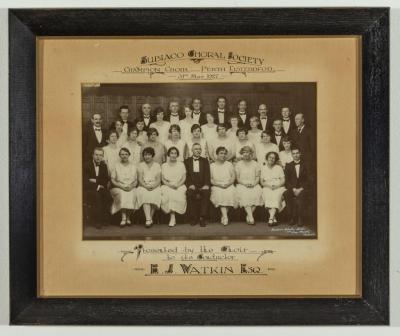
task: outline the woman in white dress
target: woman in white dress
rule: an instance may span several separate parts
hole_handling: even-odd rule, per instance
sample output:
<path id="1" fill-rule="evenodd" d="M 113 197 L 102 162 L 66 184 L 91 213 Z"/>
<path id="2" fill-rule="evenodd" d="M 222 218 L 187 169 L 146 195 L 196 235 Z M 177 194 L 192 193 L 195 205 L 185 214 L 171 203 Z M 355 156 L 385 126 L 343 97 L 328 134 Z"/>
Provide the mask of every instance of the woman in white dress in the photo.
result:
<path id="1" fill-rule="evenodd" d="M 148 139 L 147 133 L 145 129 L 145 123 L 143 119 L 138 119 L 135 126 L 138 131 L 138 133 L 137 140 L 140 145 L 142 145 L 149 140 Z"/>
<path id="2" fill-rule="evenodd" d="M 139 131 L 135 128 L 134 128 L 130 130 L 128 140 L 122 147 L 128 148 L 130 152 L 129 161 L 133 163 L 137 166 L 141 160 L 141 144 L 139 144 L 138 139 L 137 141 Z"/>
<path id="3" fill-rule="evenodd" d="M 169 139 L 165 141 L 165 148 L 168 152 L 169 148 L 174 147 L 178 148 L 178 149 L 181 154 L 178 158 L 178 162 L 179 161 L 183 162 L 187 156 L 186 143 L 186 141 L 181 138 L 181 130 L 179 125 L 175 124 L 174 124 L 170 126 L 169 131 Z"/>
<path id="4" fill-rule="evenodd" d="M 169 136 L 169 132 L 170 124 L 169 122 L 164 120 L 164 110 L 160 107 L 155 108 L 156 121 L 150 124 L 150 128 L 154 128 L 157 129 L 158 133 L 158 137 L 159 141 L 163 144 L 167 140 Z"/>
<path id="5" fill-rule="evenodd" d="M 217 137 L 212 140 L 213 141 L 207 142 L 208 152 L 209 157 L 212 162 L 216 161 L 217 158 L 216 149 L 220 147 L 224 147 L 227 151 L 226 156 L 226 160 L 229 161 L 233 159 L 235 155 L 235 143 L 231 138 L 227 136 L 226 132 L 226 128 L 225 124 L 218 124 L 217 129 Z"/>
<path id="6" fill-rule="evenodd" d="M 239 207 L 243 207 L 246 213 L 246 220 L 247 224 L 255 224 L 254 218 L 253 214 L 257 206 L 263 206 L 262 194 L 262 190 L 259 184 L 260 180 L 260 167 L 258 163 L 252 159 L 254 152 L 250 146 L 245 146 L 240 150 L 240 154 L 243 159 L 237 163 L 235 167 L 237 184 L 236 187 L 238 198 Z"/>
<path id="7" fill-rule="evenodd" d="M 156 128 L 149 128 L 147 131 L 148 137 L 148 141 L 141 145 L 141 160 L 143 160 L 143 150 L 148 147 L 154 148 L 153 149 L 155 153 L 154 157 L 154 161 L 161 165 L 165 160 L 165 148 L 163 144 L 158 141 L 158 136 L 159 134 Z"/>
<path id="8" fill-rule="evenodd" d="M 194 124 L 191 129 L 191 134 L 192 134 L 191 138 L 187 141 L 187 151 L 188 157 L 194 156 L 192 150 L 193 144 L 197 143 L 200 144 L 201 148 L 201 152 L 200 156 L 206 158 L 208 157 L 207 149 L 207 145 L 206 141 L 202 136 L 201 126 L 198 124 Z"/>
<path id="9" fill-rule="evenodd" d="M 214 206 L 220 208 L 221 216 L 221 222 L 223 225 L 227 225 L 229 221 L 228 216 L 228 207 L 237 207 L 237 200 L 236 189 L 234 185 L 235 177 L 235 172 L 232 163 L 226 160 L 227 154 L 227 149 L 223 147 L 218 147 L 216 150 L 216 161 L 210 165 L 211 181 L 211 194 L 210 199 Z"/>
<path id="10" fill-rule="evenodd" d="M 282 164 L 283 169 L 285 169 L 287 163 L 289 163 L 293 161 L 292 153 L 291 148 L 291 141 L 288 137 L 284 137 L 282 140 L 282 142 L 284 149 L 283 151 L 280 151 L 279 155 L 281 166 Z"/>
<path id="11" fill-rule="evenodd" d="M 179 125 L 181 129 L 181 137 L 186 143 L 191 137 L 191 127 L 193 126 L 194 122 L 192 115 L 193 111 L 191 106 L 189 105 L 185 105 L 184 108 L 185 118 L 179 121 Z"/>
<path id="12" fill-rule="evenodd" d="M 121 148 L 123 144 L 127 141 L 127 138 L 128 136 L 126 132 L 124 132 L 123 125 L 123 123 L 119 120 L 118 119 L 115 123 L 115 129 L 117 132 L 118 136 L 117 145 Z"/>
<path id="13" fill-rule="evenodd" d="M 261 131 L 258 127 L 260 122 L 258 117 L 254 116 L 253 115 L 250 119 L 250 129 L 247 135 L 247 138 L 254 144 L 258 143 L 260 141 L 262 129 Z"/>
<path id="14" fill-rule="evenodd" d="M 235 162 L 242 160 L 242 157 L 241 152 L 242 148 L 246 146 L 251 148 L 252 150 L 252 156 L 254 155 L 255 149 L 254 144 L 247 138 L 248 130 L 244 128 L 240 128 L 237 132 L 237 139 L 235 143 Z"/>
<path id="15" fill-rule="evenodd" d="M 227 131 L 227 135 L 234 141 L 238 140 L 237 139 L 237 132 L 239 129 L 238 125 L 239 121 L 238 117 L 237 115 L 233 115 L 230 117 L 230 121 L 231 129 L 230 127 Z"/>
<path id="16" fill-rule="evenodd" d="M 144 161 L 139 164 L 138 169 L 138 176 L 139 186 L 137 189 L 137 206 L 139 209 L 142 205 L 146 220 L 145 227 L 150 227 L 153 223 L 153 217 L 156 209 L 160 208 L 161 202 L 161 190 L 160 186 L 161 182 L 161 166 L 153 160 L 155 153 L 153 147 L 146 147 L 143 151 L 143 155 Z"/>
<path id="17" fill-rule="evenodd" d="M 109 176 L 111 176 L 111 172 L 112 172 L 114 168 L 116 163 L 120 160 L 119 153 L 120 147 L 117 142 L 118 142 L 118 134 L 116 130 L 112 130 L 109 132 L 108 139 L 108 145 L 104 147 L 103 146 L 104 154 L 104 161 L 107 165 Z"/>
<path id="18" fill-rule="evenodd" d="M 271 137 L 267 131 L 262 131 L 261 134 L 260 141 L 257 143 L 255 143 L 256 157 L 258 162 L 260 166 L 264 165 L 266 161 L 266 154 L 270 152 L 275 152 L 278 156 L 279 150 L 279 149 L 277 145 L 271 142 Z"/>
<path id="19" fill-rule="evenodd" d="M 131 225 L 131 216 L 135 209 L 137 209 L 136 190 L 137 182 L 137 169 L 135 165 L 129 161 L 130 151 L 126 148 L 120 148 L 119 153 L 120 161 L 116 163 L 111 174 L 112 188 L 110 192 L 113 199 L 113 203 L 111 209 L 111 214 L 114 214 L 121 210 L 121 219 L 120 226 Z"/>
<path id="20" fill-rule="evenodd" d="M 217 135 L 217 126 L 214 122 L 214 117 L 212 113 L 206 113 L 206 115 L 207 123 L 201 126 L 201 131 L 202 129 L 203 136 L 207 143 L 210 143 Z"/>
<path id="21" fill-rule="evenodd" d="M 285 176 L 283 170 L 281 166 L 277 164 L 279 158 L 278 154 L 274 151 L 266 154 L 266 163 L 261 169 L 261 184 L 263 187 L 262 195 L 265 206 L 269 213 L 268 225 L 273 226 L 277 224 L 276 216 L 276 212 L 282 210 L 283 206 L 282 202 L 283 194 L 286 190 L 285 186 Z"/>
<path id="22" fill-rule="evenodd" d="M 175 147 L 170 147 L 167 152 L 168 160 L 162 165 L 161 172 L 163 186 L 161 186 L 161 208 L 165 213 L 170 214 L 169 226 L 171 227 L 175 226 L 176 222 L 175 213 L 184 214 L 186 211 L 187 202 L 186 201 L 186 187 L 185 183 L 186 177 L 186 169 L 184 163 L 176 159 L 180 156 L 179 150 Z"/>

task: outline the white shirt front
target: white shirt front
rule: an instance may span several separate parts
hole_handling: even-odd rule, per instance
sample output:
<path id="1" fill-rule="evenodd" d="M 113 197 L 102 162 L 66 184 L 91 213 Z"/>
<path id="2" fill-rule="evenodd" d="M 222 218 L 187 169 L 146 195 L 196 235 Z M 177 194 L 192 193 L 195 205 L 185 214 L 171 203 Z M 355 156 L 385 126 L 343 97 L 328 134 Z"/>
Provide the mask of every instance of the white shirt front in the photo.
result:
<path id="1" fill-rule="evenodd" d="M 267 117 L 263 118 L 260 117 L 260 120 L 263 131 L 264 130 L 266 129 L 266 124 L 267 126 L 268 119 Z"/>
<path id="2" fill-rule="evenodd" d="M 122 121 L 123 125 L 123 133 L 126 134 L 128 133 L 128 123 L 129 122 L 125 121 L 126 122 Z"/>
<path id="3" fill-rule="evenodd" d="M 193 157 L 193 172 L 198 173 L 200 172 L 199 161 L 199 159 L 194 159 Z"/>
<path id="4" fill-rule="evenodd" d="M 279 135 L 275 134 L 276 143 L 279 148 L 281 142 L 282 136 L 282 134 Z"/>
<path id="5" fill-rule="evenodd" d="M 102 139 L 102 133 L 101 128 L 95 127 L 94 128 L 95 133 L 98 143 L 101 143 Z"/>
<path id="6" fill-rule="evenodd" d="M 94 162 L 95 174 L 97 178 L 99 175 L 99 165 L 95 165 L 97 164 Z"/>
<path id="7" fill-rule="evenodd" d="M 198 111 L 194 111 L 192 114 L 192 118 L 194 123 L 197 124 L 199 124 L 200 125 L 199 119 L 200 120 L 201 113 L 200 111 L 196 112 Z"/>
<path id="8" fill-rule="evenodd" d="M 225 121 L 225 111 L 223 110 L 218 110 L 218 123 L 224 123 Z"/>
<path id="9" fill-rule="evenodd" d="M 170 117 L 170 121 L 171 125 L 175 124 L 179 124 L 180 118 L 179 120 L 179 116 L 178 114 L 176 115 L 172 115 L 171 113 Z"/>
<path id="10" fill-rule="evenodd" d="M 146 127 L 148 127 L 150 123 L 150 116 L 146 117 L 147 116 L 143 116 L 144 123 Z"/>
<path id="11" fill-rule="evenodd" d="M 287 134 L 290 127 L 290 119 L 286 119 L 288 120 L 282 120 L 283 128 L 285 133 Z"/>
<path id="12" fill-rule="evenodd" d="M 239 116 L 244 124 L 246 121 L 246 119 L 247 115 L 245 114 L 240 114 L 239 112 Z"/>
<path id="13" fill-rule="evenodd" d="M 296 174 L 297 178 L 299 178 L 300 164 L 296 164 L 295 162 L 295 166 Z"/>

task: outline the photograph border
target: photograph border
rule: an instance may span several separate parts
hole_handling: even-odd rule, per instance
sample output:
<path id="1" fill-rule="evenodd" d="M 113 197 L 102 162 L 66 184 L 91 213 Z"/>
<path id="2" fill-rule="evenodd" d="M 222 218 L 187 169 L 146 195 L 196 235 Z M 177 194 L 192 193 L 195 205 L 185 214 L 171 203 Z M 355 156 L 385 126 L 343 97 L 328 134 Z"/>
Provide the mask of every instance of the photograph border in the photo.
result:
<path id="1" fill-rule="evenodd" d="M 247 8 L 188 8 L 184 9 L 9 9 L 9 59 L 10 179 L 10 276 L 11 324 L 92 325 L 389 325 L 389 58 L 389 8 Z M 297 35 L 301 37 L 307 35 L 362 35 L 362 134 L 369 135 L 362 138 L 362 298 L 286 299 L 79 299 L 37 299 L 37 187 L 39 183 L 37 176 L 36 57 L 36 38 L 40 36 L 150 36 L 178 36 L 198 35 L 217 36 Z"/>

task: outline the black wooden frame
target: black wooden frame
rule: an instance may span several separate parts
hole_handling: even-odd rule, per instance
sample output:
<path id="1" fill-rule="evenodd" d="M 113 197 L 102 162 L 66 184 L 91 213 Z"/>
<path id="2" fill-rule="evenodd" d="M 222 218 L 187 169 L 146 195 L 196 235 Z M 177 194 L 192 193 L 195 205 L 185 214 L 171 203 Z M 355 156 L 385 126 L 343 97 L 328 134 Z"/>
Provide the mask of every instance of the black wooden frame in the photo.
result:
<path id="1" fill-rule="evenodd" d="M 389 117 L 389 8 L 311 8 L 307 9 L 259 8 L 237 9 L 227 8 L 205 9 L 61 9 L 54 10 L 10 9 L 9 14 L 9 59 L 10 181 L 10 254 L 11 324 L 42 324 L 65 325 L 77 324 L 126 325 L 350 325 L 384 325 L 389 323 Z M 35 75 L 36 71 L 35 38 L 42 36 L 202 35 L 362 35 L 362 153 L 363 158 L 362 175 L 362 281 L 363 291 L 360 299 L 182 299 L 37 299 L 36 294 L 37 275 L 36 264 L 36 101 Z"/>

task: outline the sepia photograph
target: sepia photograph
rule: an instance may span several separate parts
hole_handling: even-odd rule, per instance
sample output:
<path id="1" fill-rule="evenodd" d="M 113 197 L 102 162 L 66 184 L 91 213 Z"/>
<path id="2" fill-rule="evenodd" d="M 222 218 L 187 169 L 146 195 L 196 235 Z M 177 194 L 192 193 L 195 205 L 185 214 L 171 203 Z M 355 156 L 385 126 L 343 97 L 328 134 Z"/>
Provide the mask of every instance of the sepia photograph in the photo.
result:
<path id="1" fill-rule="evenodd" d="M 164 83 L 82 84 L 82 148 L 83 240 L 131 239 L 276 239 L 283 238 L 304 239 L 317 238 L 317 187 L 316 155 L 317 83 L 313 82 L 282 83 Z"/>

